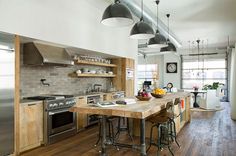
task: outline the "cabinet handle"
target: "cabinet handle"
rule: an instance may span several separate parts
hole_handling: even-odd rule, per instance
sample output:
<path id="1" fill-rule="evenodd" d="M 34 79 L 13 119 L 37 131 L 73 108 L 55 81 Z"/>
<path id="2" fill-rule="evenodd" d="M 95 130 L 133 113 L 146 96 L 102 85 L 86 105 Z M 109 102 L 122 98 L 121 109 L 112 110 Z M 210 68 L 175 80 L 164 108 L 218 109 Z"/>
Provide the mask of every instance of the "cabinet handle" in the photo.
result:
<path id="1" fill-rule="evenodd" d="M 33 104 L 28 104 L 28 106 L 33 106 L 37 104 L 35 103 L 31 103 Z"/>

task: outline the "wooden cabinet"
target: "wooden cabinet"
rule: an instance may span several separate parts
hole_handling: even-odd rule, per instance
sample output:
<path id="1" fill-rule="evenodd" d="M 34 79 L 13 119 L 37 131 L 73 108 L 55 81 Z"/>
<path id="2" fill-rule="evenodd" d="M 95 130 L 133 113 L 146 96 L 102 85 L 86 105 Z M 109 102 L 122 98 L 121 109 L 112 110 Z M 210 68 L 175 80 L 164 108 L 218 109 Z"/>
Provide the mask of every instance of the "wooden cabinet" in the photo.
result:
<path id="1" fill-rule="evenodd" d="M 20 152 L 21 152 L 37 147 L 41 145 L 43 141 L 43 103 L 41 102 L 37 103 L 29 104 L 21 104 L 20 107 Z"/>
<path id="2" fill-rule="evenodd" d="M 126 58 L 125 60 L 126 68 L 134 69 L 135 65 L 135 61 L 132 59 L 130 59 Z"/>
<path id="3" fill-rule="evenodd" d="M 185 125 L 186 124 L 190 122 L 191 122 L 191 118 L 190 103 L 190 96 L 186 96 L 188 97 L 182 98 L 179 99 L 184 100 L 184 108 L 182 109 L 178 106 L 180 105 L 175 105 L 173 108 L 174 113 L 177 115 L 179 115 L 181 109 L 182 112 L 181 115 L 174 119 L 176 128 L 177 135 Z M 140 129 L 136 127 L 140 127 L 140 120 L 136 119 L 134 119 L 133 126 L 133 132 L 135 136 L 140 136 Z M 145 134 L 148 139 L 150 137 L 150 133 L 151 127 L 154 125 L 151 122 L 147 121 L 146 122 L 146 132 Z M 154 130 L 153 133 L 153 137 L 156 138 L 157 138 L 157 130 Z"/>
<path id="4" fill-rule="evenodd" d="M 87 125 L 87 114 L 83 114 L 77 113 L 77 131 L 78 131 L 86 127 Z M 85 96 L 80 96 L 82 97 L 78 97 L 76 102 L 76 106 L 87 104 L 87 97 Z"/>
<path id="5" fill-rule="evenodd" d="M 112 81 L 117 90 L 120 90 L 125 91 L 125 95 L 128 97 L 130 96 L 134 96 L 134 84 L 135 76 L 134 78 L 135 68 L 135 61 L 132 59 L 125 58 L 121 58 L 119 59 L 114 59 L 113 62 L 114 63 L 117 65 L 117 68 L 114 68 L 113 71 L 114 74 L 117 75 L 116 77 L 112 79 Z"/>
<path id="6" fill-rule="evenodd" d="M 176 132 L 179 133 L 181 126 L 180 116 L 174 119 L 175 122 Z M 177 116 L 180 112 L 178 105 L 175 105 L 174 108 L 174 112 Z"/>

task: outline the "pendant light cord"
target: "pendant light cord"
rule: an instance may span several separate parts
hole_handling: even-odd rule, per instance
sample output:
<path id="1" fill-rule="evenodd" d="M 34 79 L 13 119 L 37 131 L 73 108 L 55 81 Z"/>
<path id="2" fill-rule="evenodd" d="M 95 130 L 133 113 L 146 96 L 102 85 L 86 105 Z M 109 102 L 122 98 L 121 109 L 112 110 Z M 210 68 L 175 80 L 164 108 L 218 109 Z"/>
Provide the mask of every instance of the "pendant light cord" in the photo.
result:
<path id="1" fill-rule="evenodd" d="M 143 0 L 141 2 L 141 16 L 140 21 L 143 21 Z"/>
<path id="2" fill-rule="evenodd" d="M 203 64 L 202 69 L 202 86 L 204 86 L 204 69 L 205 65 L 204 58 L 204 39 L 202 42 L 202 62 L 203 60 L 202 66 Z"/>
<path id="3" fill-rule="evenodd" d="M 166 14 L 168 21 L 167 20 L 168 26 L 168 37 L 167 41 L 169 41 L 169 35 L 170 37 L 169 32 L 169 20 L 170 14 Z"/>
<path id="4" fill-rule="evenodd" d="M 200 40 L 199 39 L 196 41 L 198 45 L 198 71 L 199 69 L 199 46 Z"/>
<path id="5" fill-rule="evenodd" d="M 157 8 L 157 31 L 158 29 L 158 8 L 159 0 L 156 0 Z"/>

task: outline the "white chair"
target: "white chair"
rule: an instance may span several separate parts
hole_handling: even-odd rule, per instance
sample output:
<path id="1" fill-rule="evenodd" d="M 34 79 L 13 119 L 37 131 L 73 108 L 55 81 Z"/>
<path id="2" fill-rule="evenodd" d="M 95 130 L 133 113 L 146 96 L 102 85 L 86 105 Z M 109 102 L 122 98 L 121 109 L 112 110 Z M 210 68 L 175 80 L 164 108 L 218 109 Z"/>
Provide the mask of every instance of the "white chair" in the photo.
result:
<path id="1" fill-rule="evenodd" d="M 200 107 L 206 109 L 216 109 L 220 107 L 220 98 L 216 96 L 216 90 L 207 90 L 207 93 L 205 94 L 203 98 L 201 98 L 200 103 Z"/>

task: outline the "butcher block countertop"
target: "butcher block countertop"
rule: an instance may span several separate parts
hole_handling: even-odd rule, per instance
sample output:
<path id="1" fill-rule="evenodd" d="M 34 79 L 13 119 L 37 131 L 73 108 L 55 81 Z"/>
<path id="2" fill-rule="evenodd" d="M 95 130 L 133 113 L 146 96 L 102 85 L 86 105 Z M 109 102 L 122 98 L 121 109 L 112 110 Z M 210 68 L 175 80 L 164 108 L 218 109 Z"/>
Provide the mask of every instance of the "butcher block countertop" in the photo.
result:
<path id="1" fill-rule="evenodd" d="M 163 98 L 153 98 L 149 101 L 140 101 L 133 97 L 136 101 L 136 103 L 134 104 L 127 105 L 123 105 L 108 107 L 96 107 L 90 106 L 86 104 L 82 104 L 78 106 L 78 105 L 71 108 L 70 107 L 70 111 L 74 112 L 78 112 L 83 114 L 95 114 L 113 116 L 118 116 L 132 118 L 140 119 L 144 119 L 149 116 L 154 114 L 165 108 L 165 105 L 176 98 L 184 98 L 190 96 L 190 92 L 179 92 L 175 93 L 170 93 L 166 94 Z M 123 99 L 119 99 L 117 100 L 121 100 Z"/>

